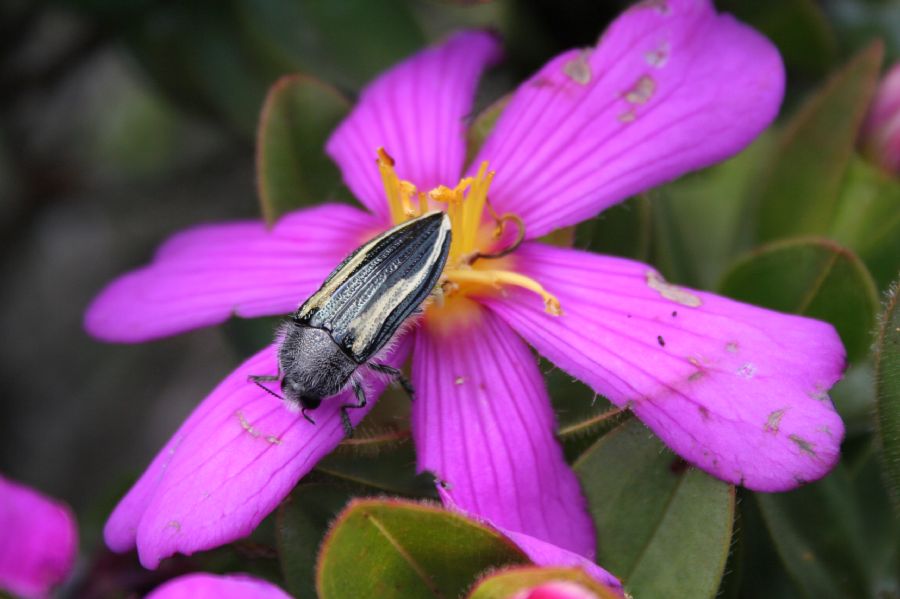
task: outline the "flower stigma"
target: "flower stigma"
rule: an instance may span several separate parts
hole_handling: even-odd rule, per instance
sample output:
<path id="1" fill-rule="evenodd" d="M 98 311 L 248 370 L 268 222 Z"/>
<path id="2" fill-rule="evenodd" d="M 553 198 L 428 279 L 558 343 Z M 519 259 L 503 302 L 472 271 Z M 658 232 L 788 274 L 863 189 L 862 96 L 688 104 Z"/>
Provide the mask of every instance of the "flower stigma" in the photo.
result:
<path id="1" fill-rule="evenodd" d="M 538 282 L 514 270 L 514 262 L 510 255 L 523 242 L 525 235 L 524 223 L 519 216 L 511 213 L 497 215 L 488 201 L 488 191 L 495 173 L 489 170 L 487 161 L 482 162 L 476 175 L 462 178 L 454 188 L 440 185 L 426 192 L 420 191 L 410 182 L 399 178 L 394 169 L 395 161 L 380 147 L 378 154 L 377 163 L 387 198 L 393 224 L 398 224 L 436 209 L 444 210 L 451 220 L 452 238 L 447 263 L 441 281 L 441 290 L 444 298 L 464 297 L 473 292 L 482 292 L 486 289 L 502 292 L 503 286 L 517 286 L 538 294 L 542 298 L 546 313 L 556 316 L 562 314 L 561 303 Z M 513 224 L 516 229 L 515 237 L 511 238 L 508 224 Z M 442 302 L 438 301 L 436 307 L 428 310 L 440 309 Z M 483 218 L 486 211 L 490 219 Z"/>

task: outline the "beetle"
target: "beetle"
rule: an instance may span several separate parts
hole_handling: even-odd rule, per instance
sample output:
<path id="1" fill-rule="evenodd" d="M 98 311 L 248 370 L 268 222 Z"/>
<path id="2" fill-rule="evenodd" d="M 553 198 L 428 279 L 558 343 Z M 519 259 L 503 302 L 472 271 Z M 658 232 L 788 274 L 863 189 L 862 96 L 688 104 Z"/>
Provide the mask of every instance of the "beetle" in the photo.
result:
<path id="1" fill-rule="evenodd" d="M 334 269 L 319 289 L 285 320 L 277 334 L 279 375 L 251 375 L 248 379 L 287 403 L 289 408 L 298 409 L 308 421 L 315 424 L 308 412 L 317 408 L 325 398 L 335 395 L 350 384 L 357 402 L 341 406 L 342 424 L 347 437 L 354 433 L 347 410 L 365 408 L 367 399 L 357 371 L 362 367 L 387 375 L 401 384 L 412 399 L 413 387 L 400 370 L 378 361 L 379 352 L 387 347 L 404 325 L 413 317 L 436 288 L 447 260 L 451 241 L 450 219 L 445 212 L 433 211 L 397 225 L 359 247 Z M 280 380 L 280 396 L 262 383 Z"/>

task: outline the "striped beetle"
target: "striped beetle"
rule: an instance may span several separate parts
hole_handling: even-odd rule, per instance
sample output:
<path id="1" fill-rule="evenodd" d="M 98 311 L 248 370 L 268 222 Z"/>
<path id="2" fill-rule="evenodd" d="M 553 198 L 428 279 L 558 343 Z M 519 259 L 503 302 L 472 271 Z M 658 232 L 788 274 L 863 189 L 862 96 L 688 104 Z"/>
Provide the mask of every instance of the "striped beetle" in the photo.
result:
<path id="1" fill-rule="evenodd" d="M 292 410 L 299 408 L 305 419 L 314 424 L 307 412 L 316 409 L 325 398 L 335 395 L 350 384 L 355 392 L 356 403 L 341 405 L 341 418 L 346 436 L 352 436 L 353 431 L 347 410 L 363 408 L 367 402 L 364 389 L 356 373 L 361 366 L 391 376 L 413 397 L 413 388 L 400 370 L 377 361 L 379 351 L 388 346 L 403 324 L 414 315 L 436 287 L 447 260 L 451 239 L 450 218 L 442 211 L 433 211 L 395 226 L 355 250 L 331 273 L 319 289 L 300 306 L 281 326 L 278 336 L 279 375 L 252 375 L 248 378 L 270 394 L 283 399 Z M 268 388 L 263 383 L 280 380 L 281 396 Z"/>

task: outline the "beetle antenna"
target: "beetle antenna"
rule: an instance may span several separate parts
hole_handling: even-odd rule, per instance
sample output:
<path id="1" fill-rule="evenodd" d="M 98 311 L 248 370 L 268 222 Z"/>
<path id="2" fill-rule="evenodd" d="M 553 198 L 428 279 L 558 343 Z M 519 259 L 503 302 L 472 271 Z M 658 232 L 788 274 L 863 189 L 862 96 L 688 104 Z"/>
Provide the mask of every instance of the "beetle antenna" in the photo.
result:
<path id="1" fill-rule="evenodd" d="M 305 407 L 301 409 L 301 415 L 310 423 L 314 425 L 316 424 L 314 420 L 309 416 L 307 412 L 307 407 L 306 409 Z"/>

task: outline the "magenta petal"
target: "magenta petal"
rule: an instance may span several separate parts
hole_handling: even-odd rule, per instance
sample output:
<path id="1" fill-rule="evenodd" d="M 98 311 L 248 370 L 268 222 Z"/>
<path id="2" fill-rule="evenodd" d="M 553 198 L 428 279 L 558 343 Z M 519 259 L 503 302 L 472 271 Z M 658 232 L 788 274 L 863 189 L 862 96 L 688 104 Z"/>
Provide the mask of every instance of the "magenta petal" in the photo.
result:
<path id="1" fill-rule="evenodd" d="M 603 35 L 595 49 L 562 53 L 519 88 L 472 167 L 486 159 L 496 171 L 490 199 L 499 212 L 515 212 L 526 220 L 528 237 L 535 238 L 556 228 L 580 222 L 631 195 L 728 157 L 743 148 L 775 118 L 783 95 L 784 73 L 778 50 L 764 37 L 727 15 L 717 15 L 710 0 L 663 0 L 639 3 L 619 17 Z"/>
<path id="2" fill-rule="evenodd" d="M 318 287 L 331 270 L 351 251 L 376 231 L 373 217 L 355 208 L 337 205 L 323 205 L 288 214 L 269 232 L 261 222 L 251 221 L 199 226 L 175 235 L 160 247 L 152 263 L 115 280 L 94 299 L 85 316 L 85 329 L 99 339 L 115 342 L 139 342 L 222 322 L 234 314 L 244 317 L 285 314 L 293 310 Z"/>
<path id="3" fill-rule="evenodd" d="M 620 406 L 628 407 L 674 450 L 695 465 L 724 480 L 762 491 L 786 490 L 823 476 L 837 463 L 844 427 L 826 392 L 841 377 L 846 357 L 840 338 L 829 323 L 770 311 L 707 293 L 680 288 L 665 282 L 652 267 L 633 261 L 529 243 L 517 253 L 519 271 L 538 280 L 561 301 L 563 316 L 548 316 L 536 295 L 511 290 L 508 296 L 484 301 L 548 358 Z"/>
<path id="4" fill-rule="evenodd" d="M 144 567 L 155 568 L 161 559 L 177 552 L 188 554 L 215 547 L 245 536 L 290 492 L 300 478 L 344 438 L 339 411 L 341 405 L 354 402 L 351 390 L 325 400 L 311 415 L 316 424 L 308 423 L 300 414 L 289 411 L 282 402 L 248 381 L 248 376 L 277 373 L 275 346 L 270 346 L 246 361 L 222 382 L 191 414 L 112 513 L 104 530 L 106 542 L 113 551 L 127 551 L 136 544 Z M 352 422 L 357 424 L 371 408 L 384 387 L 383 381 L 366 376 L 368 408 L 350 411 Z M 395 363 L 403 359 L 404 343 L 387 362 Z"/>
<path id="5" fill-rule="evenodd" d="M 555 422 L 541 374 L 529 349 L 510 328 L 494 316 L 475 306 L 466 324 L 455 325 L 449 334 L 443 334 L 427 324 L 417 331 L 413 363 L 413 383 L 418 395 L 412 409 L 412 426 L 420 470 L 428 470 L 449 485 L 459 506 L 467 512 L 485 518 L 505 528 L 529 534 L 592 558 L 595 550 L 595 533 L 578 481 L 564 460 L 562 451 L 554 435 Z"/>
<path id="6" fill-rule="evenodd" d="M 24 597 L 45 597 L 54 586 L 65 580 L 72 568 L 77 554 L 78 544 L 76 522 L 69 508 L 60 502 L 47 497 L 30 488 L 0 476 L 0 555 L 0 589 Z"/>
<path id="7" fill-rule="evenodd" d="M 354 110 L 332 135 L 325 149 L 340 167 L 346 183 L 358 199 L 372 211 L 387 219 L 388 210 L 378 170 L 375 165 L 376 151 L 383 147 L 395 160 L 398 175 L 427 190 L 440 184 L 453 185 L 460 176 L 465 156 L 465 119 L 470 112 L 478 80 L 483 70 L 499 59 L 500 51 L 498 41 L 489 33 L 469 31 L 456 34 L 441 45 L 422 51 L 384 73 L 366 88 Z"/>
<path id="8" fill-rule="evenodd" d="M 290 599 L 290 595 L 278 587 L 268 582 L 245 575 L 217 575 L 202 573 L 195 573 L 182 576 L 168 581 L 148 595 L 146 599 Z"/>
<path id="9" fill-rule="evenodd" d="M 564 567 L 579 567 L 596 580 L 612 589 L 622 589 L 621 581 L 589 559 L 578 554 L 548 542 L 523 533 L 507 530 L 482 516 L 468 512 L 460 507 L 457 502 L 454 490 L 438 484 L 437 489 L 445 508 L 458 512 L 467 517 L 474 519 L 494 528 L 514 542 L 536 565 L 551 567 L 557 566 Z"/>

